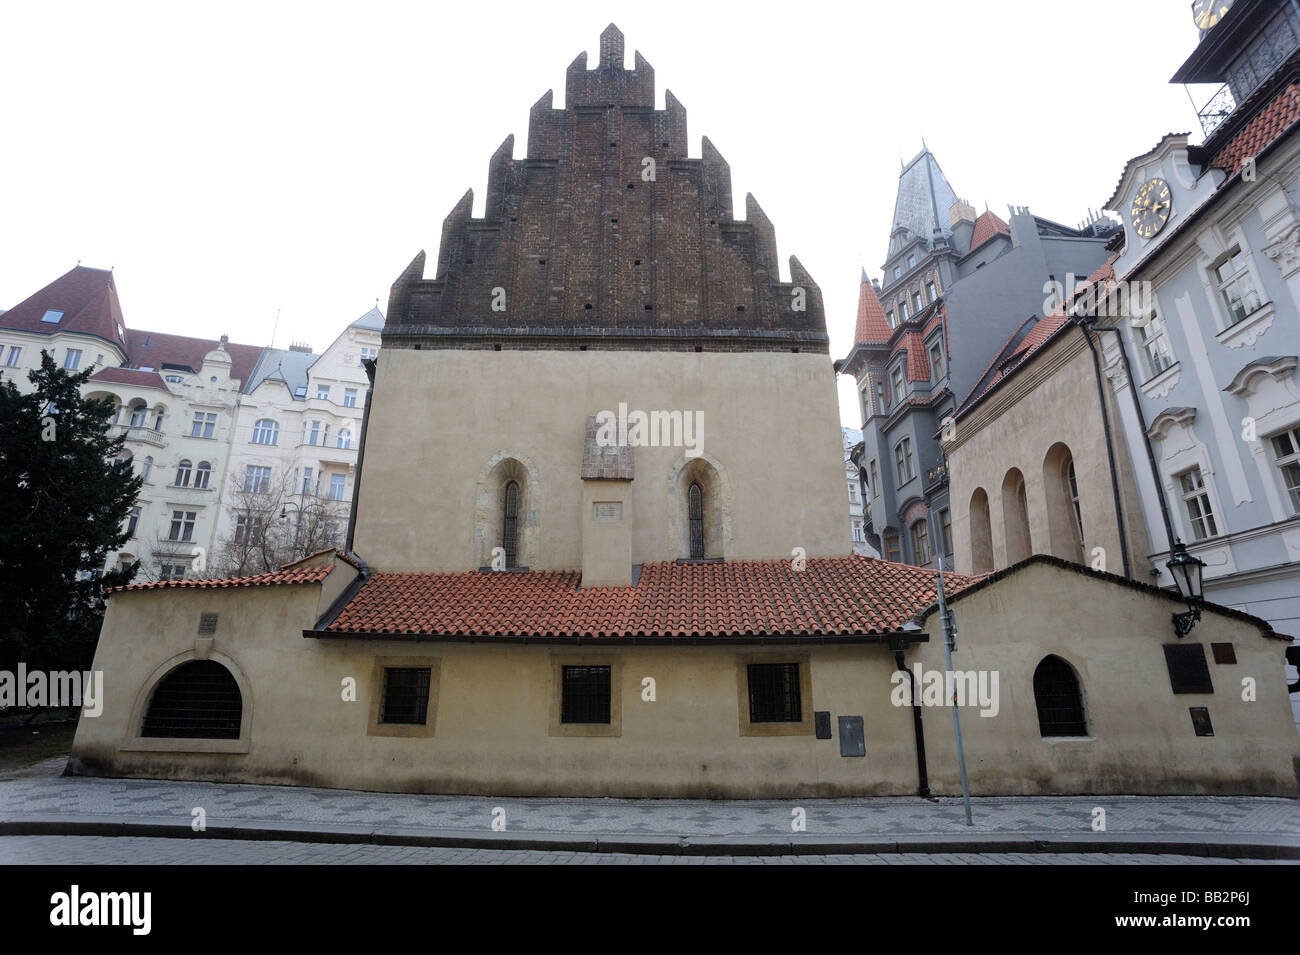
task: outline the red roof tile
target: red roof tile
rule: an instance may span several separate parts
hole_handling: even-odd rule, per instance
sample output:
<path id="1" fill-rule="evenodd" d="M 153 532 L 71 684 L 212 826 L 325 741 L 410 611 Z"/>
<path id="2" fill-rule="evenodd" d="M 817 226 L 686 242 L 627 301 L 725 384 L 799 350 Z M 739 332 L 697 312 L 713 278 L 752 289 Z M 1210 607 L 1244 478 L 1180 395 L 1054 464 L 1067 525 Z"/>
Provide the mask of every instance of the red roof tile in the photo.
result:
<path id="1" fill-rule="evenodd" d="M 151 367 L 161 372 L 164 363 L 185 366 L 197 371 L 201 369 L 204 356 L 223 344 L 217 340 L 197 338 L 158 332 L 132 330 L 128 330 L 128 350 L 130 365 L 137 367 Z M 232 359 L 231 377 L 247 383 L 262 352 L 262 347 L 226 342 L 223 347 Z"/>
<path id="2" fill-rule="evenodd" d="M 1284 89 L 1221 149 L 1215 155 L 1209 166 L 1227 171 L 1230 175 L 1239 171 L 1246 159 L 1255 156 L 1300 118 L 1300 84 L 1292 84 Z"/>
<path id="3" fill-rule="evenodd" d="M 999 234 L 1010 236 L 1009 225 L 995 214 L 990 211 L 986 211 L 975 220 L 969 251 L 972 252 Z"/>
<path id="4" fill-rule="evenodd" d="M 379 573 L 372 576 L 326 631 L 331 633 L 448 635 L 455 636 L 707 636 L 880 634 L 894 632 L 936 598 L 934 571 L 857 555 L 843 558 L 809 558 L 804 571 L 794 571 L 789 560 L 721 562 L 704 564 L 665 562 L 644 565 L 636 587 L 578 589 L 580 575 L 576 572 L 407 574 Z M 980 578 L 945 574 L 946 590 L 956 593 Z"/>
<path id="5" fill-rule="evenodd" d="M 253 576 L 232 578 L 166 580 L 131 584 L 110 589 L 110 593 L 124 590 L 131 591 L 171 588 L 193 588 L 206 589 L 321 583 L 333 569 L 332 565 L 326 564 L 292 569 L 285 569 Z"/>
<path id="6" fill-rule="evenodd" d="M 860 293 L 855 334 L 855 343 L 887 343 L 893 331 L 890 326 L 876 292 L 864 272 L 860 286 Z"/>
<path id="7" fill-rule="evenodd" d="M 137 369 L 123 368 L 104 368 L 91 376 L 91 381 L 99 381 L 111 383 L 130 384 L 157 388 L 166 390 L 166 384 L 158 373 L 141 371 Z"/>
<path id="8" fill-rule="evenodd" d="M 94 335 L 113 343 L 126 352 L 124 321 L 112 271 L 77 266 L 0 316 L 0 326 L 42 334 L 49 334 L 59 330 Z M 40 321 L 48 310 L 63 311 L 63 316 L 57 324 Z"/>
<path id="9" fill-rule="evenodd" d="M 918 332 L 908 332 L 903 335 L 894 351 L 891 355 L 891 359 L 900 352 L 906 350 L 907 354 L 907 366 L 906 373 L 909 381 L 918 382 L 929 382 L 931 375 L 930 364 L 922 333 Z"/>

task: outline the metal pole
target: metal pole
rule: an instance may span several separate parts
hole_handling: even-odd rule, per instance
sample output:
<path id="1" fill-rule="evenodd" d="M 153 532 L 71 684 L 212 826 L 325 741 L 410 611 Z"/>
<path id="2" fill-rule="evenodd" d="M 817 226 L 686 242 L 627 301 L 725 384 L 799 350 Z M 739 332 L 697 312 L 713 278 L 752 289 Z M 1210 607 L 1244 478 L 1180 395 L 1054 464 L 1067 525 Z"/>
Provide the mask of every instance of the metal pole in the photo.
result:
<path id="1" fill-rule="evenodd" d="M 938 569 L 937 586 L 938 606 L 943 629 L 946 670 L 945 677 L 945 687 L 949 685 L 955 686 L 955 678 L 953 674 L 952 658 L 953 636 L 950 618 L 946 606 L 943 579 L 943 554 L 936 554 L 936 561 Z M 967 772 L 964 757 L 964 746 L 955 691 L 951 701 L 954 726 L 956 747 L 967 826 L 973 826 L 972 811 Z M 942 537 L 935 537 L 936 542 L 942 547 Z"/>

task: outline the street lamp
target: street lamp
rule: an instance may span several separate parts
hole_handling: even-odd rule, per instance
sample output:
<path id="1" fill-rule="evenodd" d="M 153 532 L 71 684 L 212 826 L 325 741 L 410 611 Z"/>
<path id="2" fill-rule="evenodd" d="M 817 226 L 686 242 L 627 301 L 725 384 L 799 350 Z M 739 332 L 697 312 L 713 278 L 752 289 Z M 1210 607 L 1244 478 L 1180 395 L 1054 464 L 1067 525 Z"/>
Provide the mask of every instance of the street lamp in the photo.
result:
<path id="1" fill-rule="evenodd" d="M 1172 619 L 1176 636 L 1180 638 L 1188 634 L 1200 617 L 1200 609 L 1192 603 L 1201 601 L 1203 596 L 1203 586 L 1202 579 L 1204 562 L 1190 554 L 1181 540 L 1176 539 L 1171 552 L 1171 557 L 1166 565 L 1173 577 L 1183 599 L 1187 602 L 1189 608 L 1186 612 L 1172 614 Z"/>

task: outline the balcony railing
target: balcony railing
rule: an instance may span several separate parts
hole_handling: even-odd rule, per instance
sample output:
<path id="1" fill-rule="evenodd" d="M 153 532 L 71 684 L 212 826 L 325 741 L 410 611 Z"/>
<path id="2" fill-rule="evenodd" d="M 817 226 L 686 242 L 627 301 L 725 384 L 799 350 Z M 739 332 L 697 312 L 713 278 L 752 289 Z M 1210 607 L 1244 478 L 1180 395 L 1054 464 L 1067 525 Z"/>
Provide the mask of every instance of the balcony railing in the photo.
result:
<path id="1" fill-rule="evenodd" d="M 1198 116 L 1205 137 L 1209 137 L 1235 109 L 1236 104 L 1228 85 L 1224 84 L 1198 112 Z"/>
<path id="2" fill-rule="evenodd" d="M 924 485 L 926 490 L 945 482 L 947 478 L 947 463 L 928 469 Z"/>
<path id="3" fill-rule="evenodd" d="M 159 448 L 164 448 L 166 444 L 164 436 L 162 432 L 146 426 L 115 425 L 111 432 L 111 436 L 115 437 L 120 434 L 125 436 L 127 441 L 136 441 L 150 444 Z"/>

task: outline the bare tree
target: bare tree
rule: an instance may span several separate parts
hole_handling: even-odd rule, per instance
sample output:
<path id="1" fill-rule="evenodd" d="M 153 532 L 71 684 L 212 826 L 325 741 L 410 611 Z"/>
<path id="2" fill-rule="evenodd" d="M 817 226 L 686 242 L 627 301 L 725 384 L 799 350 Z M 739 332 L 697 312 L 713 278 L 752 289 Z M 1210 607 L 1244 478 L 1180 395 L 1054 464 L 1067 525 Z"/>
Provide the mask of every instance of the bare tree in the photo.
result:
<path id="1" fill-rule="evenodd" d="M 286 472 L 276 484 L 269 481 L 245 484 L 234 495 L 234 525 L 218 528 L 207 564 L 208 575 L 240 577 L 269 572 L 311 553 L 331 547 L 342 546 L 342 532 L 347 523 L 348 503 L 311 494 L 295 494 L 290 472 Z"/>

